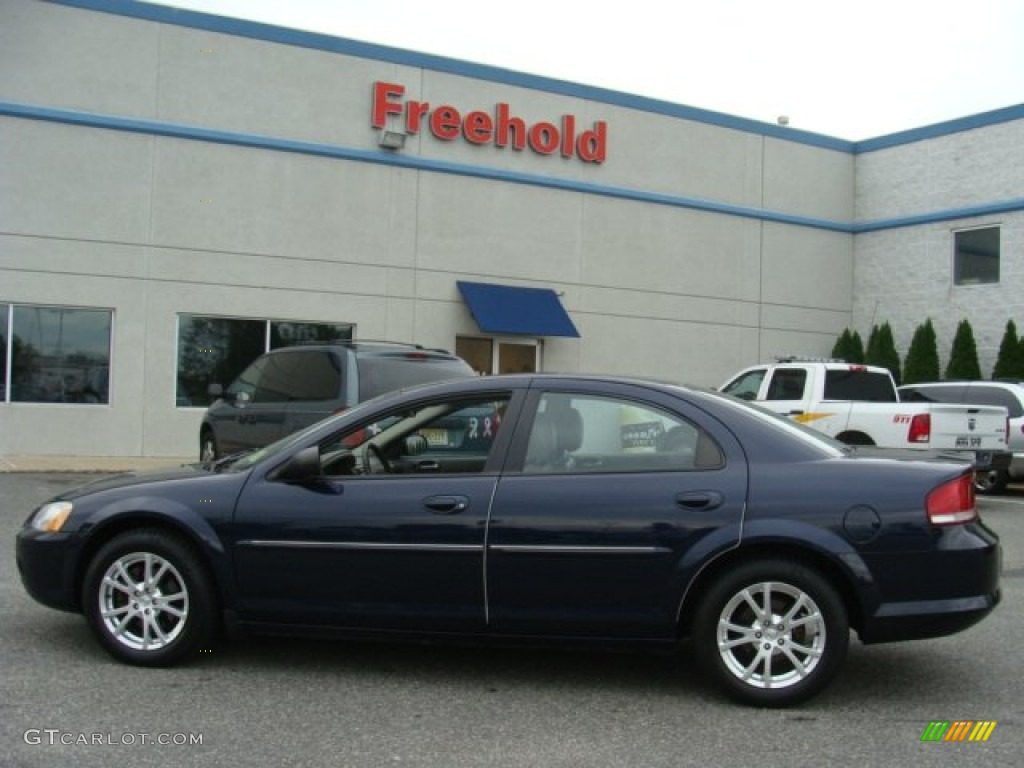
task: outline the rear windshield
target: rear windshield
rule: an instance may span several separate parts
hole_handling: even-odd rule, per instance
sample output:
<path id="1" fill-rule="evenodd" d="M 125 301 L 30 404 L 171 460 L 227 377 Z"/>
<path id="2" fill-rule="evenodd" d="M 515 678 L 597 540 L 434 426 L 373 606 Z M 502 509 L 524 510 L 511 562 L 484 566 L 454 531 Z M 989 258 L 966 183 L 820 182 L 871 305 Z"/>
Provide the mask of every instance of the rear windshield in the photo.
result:
<path id="1" fill-rule="evenodd" d="M 472 377 L 476 375 L 471 367 L 461 359 L 424 357 L 415 353 L 394 355 L 365 357 L 358 358 L 359 382 L 359 401 L 365 400 L 406 387 L 443 380 Z"/>
<path id="2" fill-rule="evenodd" d="M 862 370 L 828 369 L 826 373 L 824 396 L 824 400 L 883 402 L 898 402 L 896 391 L 889 374 Z"/>

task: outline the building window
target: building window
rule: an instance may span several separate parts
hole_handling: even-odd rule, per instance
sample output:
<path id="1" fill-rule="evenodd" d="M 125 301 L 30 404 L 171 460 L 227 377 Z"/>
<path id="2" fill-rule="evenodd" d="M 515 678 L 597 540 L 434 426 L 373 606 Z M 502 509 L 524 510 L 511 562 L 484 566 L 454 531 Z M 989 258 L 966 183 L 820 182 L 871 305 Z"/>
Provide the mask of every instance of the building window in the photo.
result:
<path id="1" fill-rule="evenodd" d="M 352 338 L 352 326 L 347 324 L 309 323 L 255 319 L 246 319 L 184 315 L 179 315 L 176 403 L 178 407 L 207 407 L 215 398 L 216 387 L 211 393 L 211 386 L 226 388 L 258 357 L 271 349 L 307 342 Z"/>
<path id="2" fill-rule="evenodd" d="M 10 348 L 8 342 L 9 335 L 8 331 L 10 306 L 5 304 L 0 304 L 0 403 L 7 403 L 8 381 L 7 372 L 9 367 L 8 362 L 10 354 Z"/>
<path id="3" fill-rule="evenodd" d="M 954 281 L 956 285 L 973 285 L 999 282 L 1000 244 L 1000 227 L 985 227 L 954 232 Z"/>
<path id="4" fill-rule="evenodd" d="M 112 314 L 111 310 L 103 310 L 23 305 L 0 305 L 0 402 L 108 404 Z"/>

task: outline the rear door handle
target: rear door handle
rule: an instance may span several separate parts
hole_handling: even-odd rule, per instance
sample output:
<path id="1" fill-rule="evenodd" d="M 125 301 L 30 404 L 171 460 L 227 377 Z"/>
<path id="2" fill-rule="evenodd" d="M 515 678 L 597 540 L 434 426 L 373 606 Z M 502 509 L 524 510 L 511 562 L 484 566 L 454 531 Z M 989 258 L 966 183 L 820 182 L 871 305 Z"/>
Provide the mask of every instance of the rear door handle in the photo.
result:
<path id="1" fill-rule="evenodd" d="M 436 514 L 448 515 L 461 513 L 469 508 L 469 501 L 468 497 L 457 495 L 443 495 L 430 497 L 424 500 L 424 506 Z"/>
<path id="2" fill-rule="evenodd" d="M 724 499 L 723 495 L 719 492 L 715 491 L 692 491 L 678 494 L 675 498 L 677 505 L 691 509 L 706 510 L 714 509 L 718 507 L 723 503 Z"/>

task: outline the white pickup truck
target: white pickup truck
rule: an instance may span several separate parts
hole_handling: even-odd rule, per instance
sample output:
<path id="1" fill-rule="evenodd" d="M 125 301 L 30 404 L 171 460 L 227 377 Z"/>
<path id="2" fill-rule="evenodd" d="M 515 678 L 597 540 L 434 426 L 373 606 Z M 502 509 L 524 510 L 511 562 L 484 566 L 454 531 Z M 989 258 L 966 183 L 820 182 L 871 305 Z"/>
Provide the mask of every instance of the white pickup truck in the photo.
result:
<path id="1" fill-rule="evenodd" d="M 746 400 L 757 401 L 765 407 L 818 430 L 847 444 L 941 452 L 972 463 L 978 472 L 998 470 L 1013 457 L 1007 446 L 1008 413 L 1002 407 L 953 404 L 900 402 L 895 384 L 888 369 L 842 362 L 783 358 L 778 363 L 754 366 L 741 371 L 720 387 L 720 391 Z"/>

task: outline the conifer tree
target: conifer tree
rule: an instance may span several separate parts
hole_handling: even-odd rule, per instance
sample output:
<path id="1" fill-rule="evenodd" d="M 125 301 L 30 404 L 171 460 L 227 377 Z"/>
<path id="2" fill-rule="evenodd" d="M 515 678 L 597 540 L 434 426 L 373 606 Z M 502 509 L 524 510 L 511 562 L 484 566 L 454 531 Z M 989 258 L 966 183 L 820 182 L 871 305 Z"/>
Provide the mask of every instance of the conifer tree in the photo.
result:
<path id="1" fill-rule="evenodd" d="M 1007 379 L 1024 380 L 1024 344 L 1018 336 L 1014 321 L 1010 318 L 1007 322 L 1005 331 L 1000 346 L 996 362 L 992 372 L 992 379 Z"/>
<path id="2" fill-rule="evenodd" d="M 864 363 L 865 359 L 864 346 L 861 337 L 857 331 L 853 331 L 851 335 L 851 340 L 848 354 L 845 358 L 848 362 L 860 364 Z"/>
<path id="3" fill-rule="evenodd" d="M 834 345 L 831 353 L 831 357 L 837 359 L 846 360 L 849 353 L 850 346 L 852 339 L 850 330 L 847 327 L 838 338 Z"/>
<path id="4" fill-rule="evenodd" d="M 902 380 L 904 384 L 934 381 L 940 380 L 940 370 L 936 335 L 930 317 L 925 322 L 917 327 L 914 332 L 905 361 Z"/>
<path id="5" fill-rule="evenodd" d="M 877 354 L 878 362 L 874 364 L 887 368 L 891 373 L 898 387 L 901 382 L 901 373 L 900 358 L 896 348 L 892 329 L 889 323 L 885 321 L 879 329 L 877 347 Z"/>
<path id="6" fill-rule="evenodd" d="M 881 365 L 880 350 L 880 328 L 877 324 L 872 327 L 865 350 L 863 362 L 870 365 Z"/>
<path id="7" fill-rule="evenodd" d="M 964 319 L 959 324 L 953 340 L 950 357 L 945 373 L 945 379 L 962 380 L 978 380 L 982 379 L 977 352 L 977 348 L 972 328 L 968 320 Z"/>

